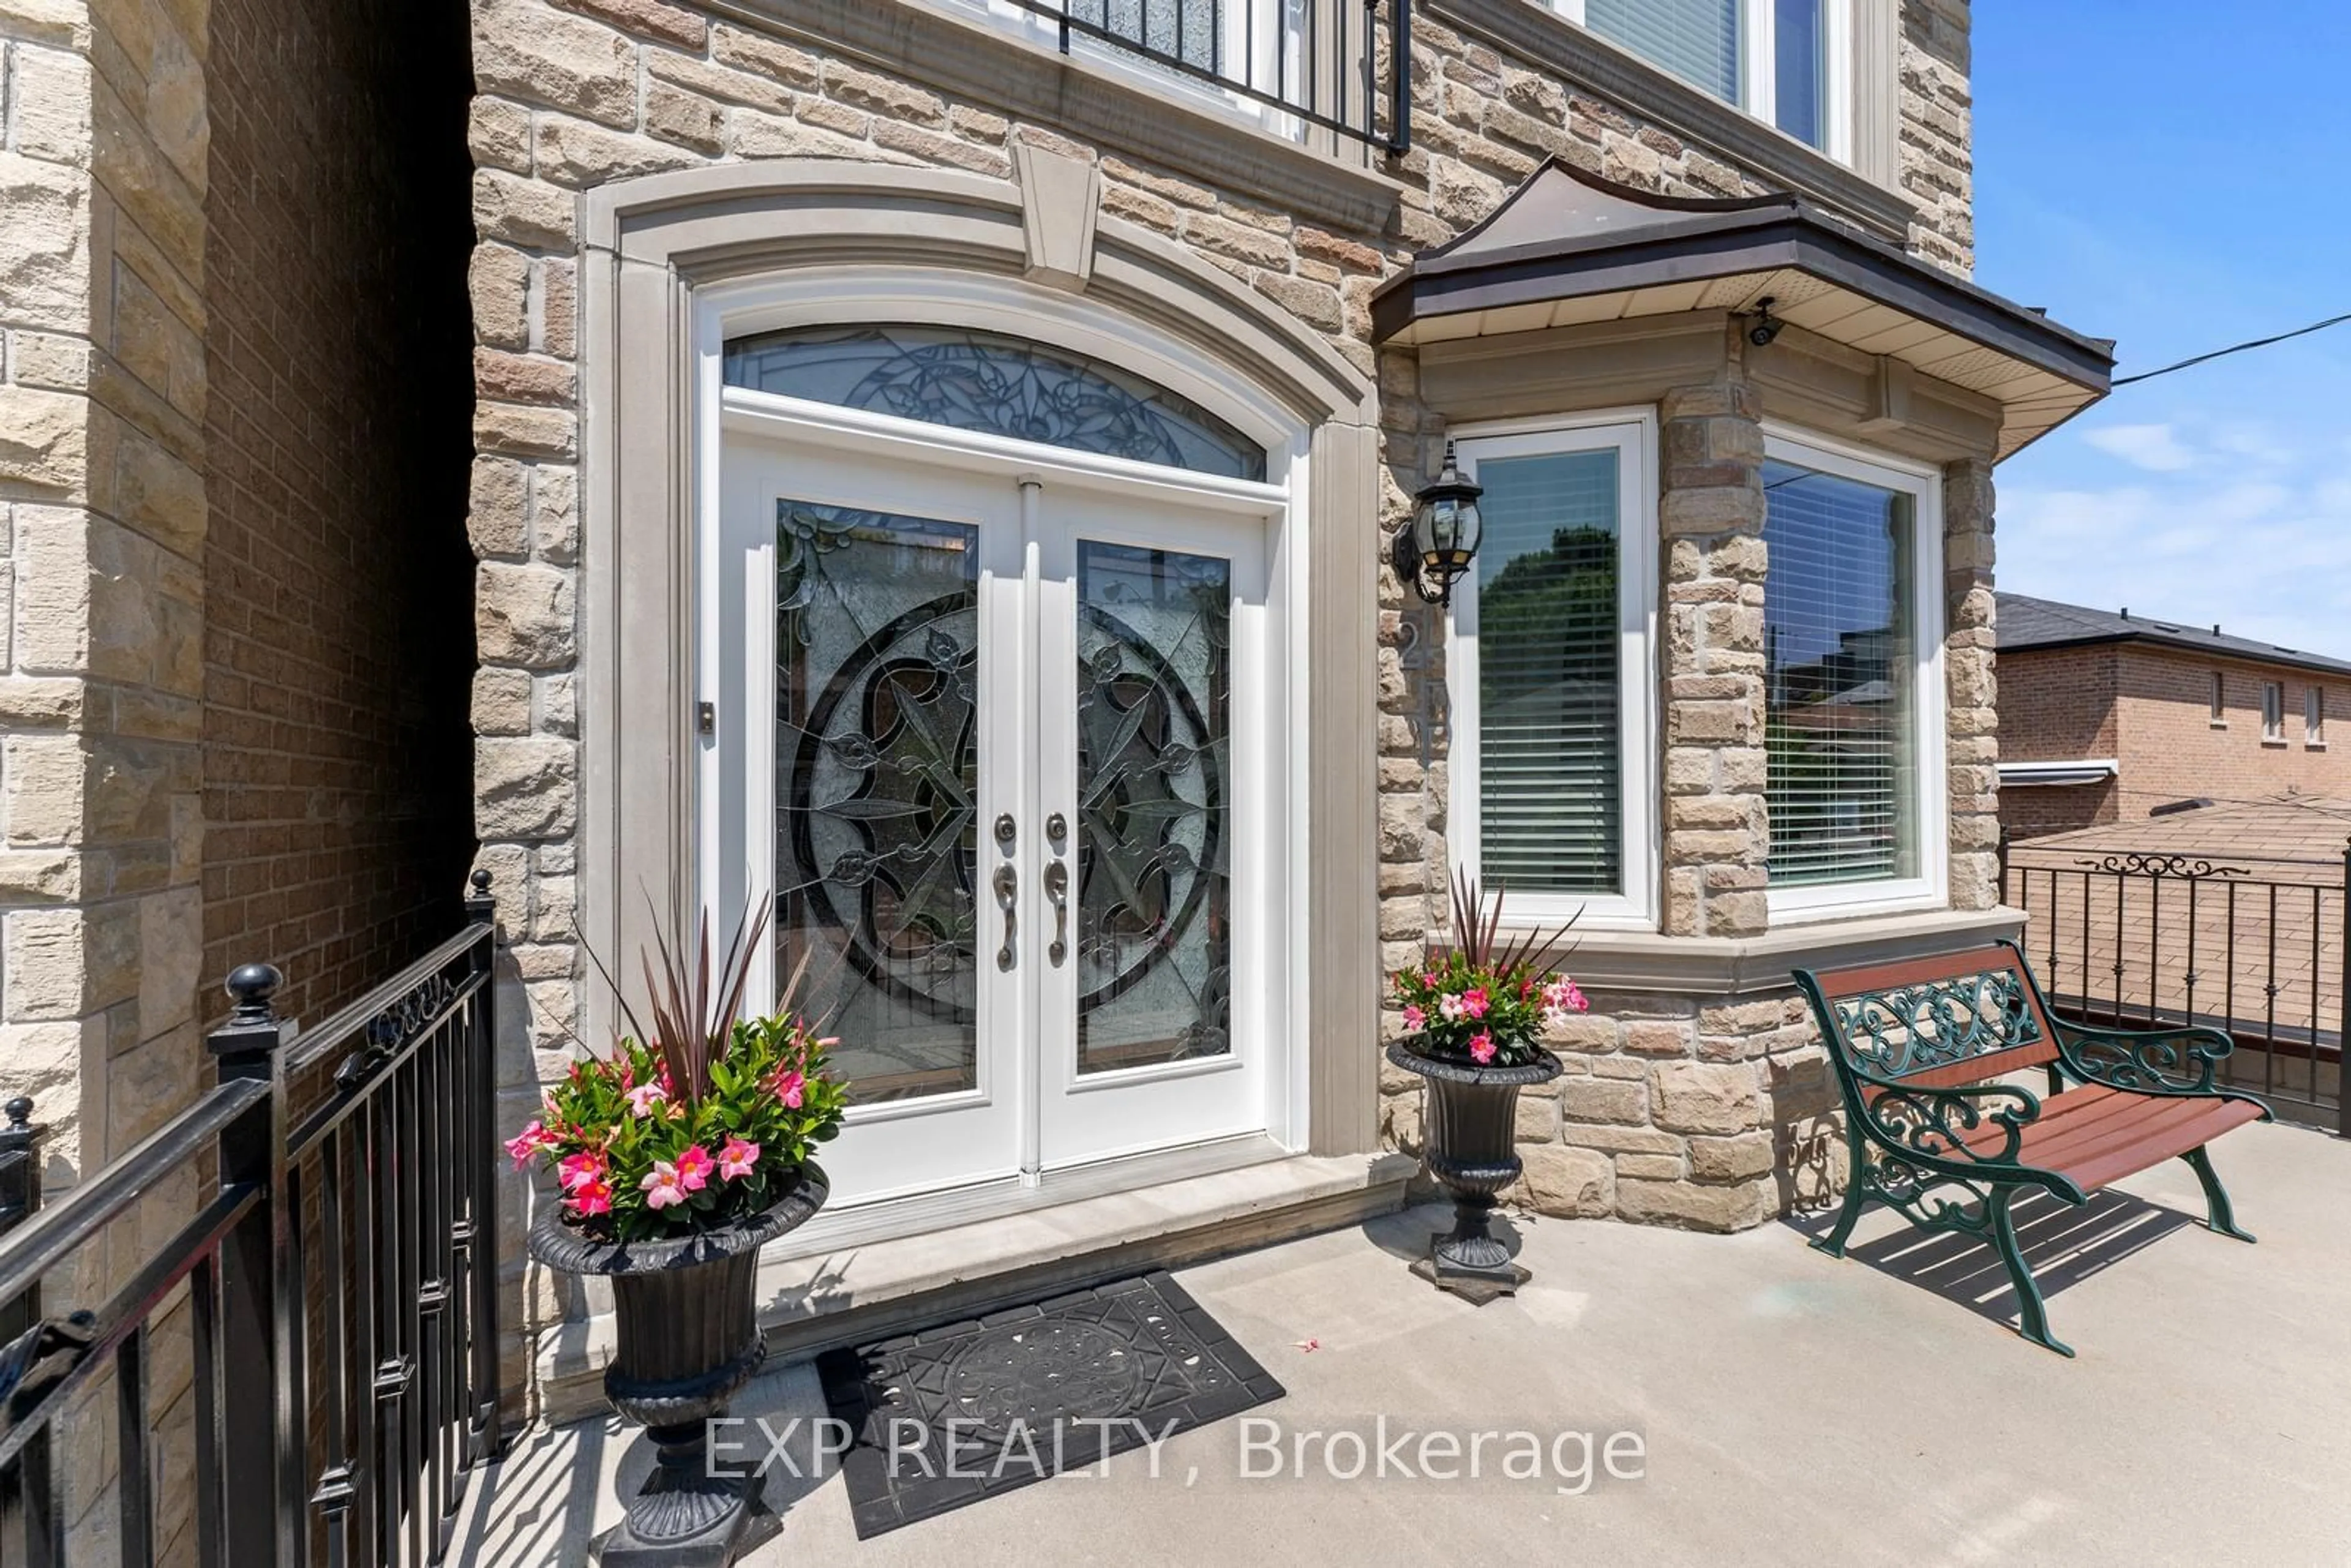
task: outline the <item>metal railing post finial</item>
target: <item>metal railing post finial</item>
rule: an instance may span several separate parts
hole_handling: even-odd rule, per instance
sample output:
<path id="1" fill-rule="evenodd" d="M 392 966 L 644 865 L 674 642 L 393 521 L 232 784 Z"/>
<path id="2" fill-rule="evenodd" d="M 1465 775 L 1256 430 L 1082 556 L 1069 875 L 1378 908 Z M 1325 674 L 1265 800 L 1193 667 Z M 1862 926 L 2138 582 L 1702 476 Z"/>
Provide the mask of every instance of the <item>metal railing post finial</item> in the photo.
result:
<path id="1" fill-rule="evenodd" d="M 475 868 L 468 878 L 470 892 L 464 901 L 465 913 L 469 921 L 487 923 L 494 921 L 496 900 L 492 894 L 493 877 L 488 868 Z"/>
<path id="2" fill-rule="evenodd" d="M 234 1002 L 228 1019 L 210 1034 L 207 1043 L 219 1062 L 223 1078 L 266 1074 L 267 1059 L 288 1037 L 290 1025 L 276 1017 L 273 999 L 284 982 L 283 973 L 270 964 L 256 963 L 241 966 L 230 974 L 224 988 Z"/>
<path id="3" fill-rule="evenodd" d="M 46 1141 L 48 1129 L 31 1121 L 36 1103 L 28 1096 L 17 1095 L 0 1107 L 8 1120 L 5 1128 L 0 1128 L 0 1234 L 5 1234 L 39 1207 L 41 1193 L 40 1145 Z M 0 1313 L 0 1333 L 12 1338 L 30 1323 L 31 1317 L 16 1322 Z"/>

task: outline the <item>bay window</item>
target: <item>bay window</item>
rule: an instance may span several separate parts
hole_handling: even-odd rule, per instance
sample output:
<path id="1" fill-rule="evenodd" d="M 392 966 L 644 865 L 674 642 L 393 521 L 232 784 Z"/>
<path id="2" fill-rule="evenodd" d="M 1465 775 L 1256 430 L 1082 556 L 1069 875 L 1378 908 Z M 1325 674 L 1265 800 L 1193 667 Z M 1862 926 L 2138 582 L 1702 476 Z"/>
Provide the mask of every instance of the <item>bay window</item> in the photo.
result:
<path id="1" fill-rule="evenodd" d="M 1764 472 L 1768 565 L 1765 601 L 1767 805 L 1771 826 L 1769 895 L 1773 917 L 1853 914 L 1941 901 L 1945 856 L 1939 584 L 1941 580 L 1939 494 L 1934 475 L 1900 469 L 1775 435 L 1767 439 Z"/>
<path id="2" fill-rule="evenodd" d="M 1552 0 L 1557 10 L 1604 39 L 1831 156 L 1850 162 L 1852 0 Z"/>
<path id="3" fill-rule="evenodd" d="M 1648 928 L 1654 925 L 1652 609 L 1655 593 L 1654 422 L 1645 414 L 1551 429 L 1460 433 L 1457 449 L 1463 471 L 1483 486 L 1484 538 L 1471 575 L 1457 586 L 1447 657 L 1454 710 L 1451 817 L 1458 858 L 1489 888 L 1507 887 L 1512 922 L 1552 924 L 1579 915 L 1582 926 Z"/>

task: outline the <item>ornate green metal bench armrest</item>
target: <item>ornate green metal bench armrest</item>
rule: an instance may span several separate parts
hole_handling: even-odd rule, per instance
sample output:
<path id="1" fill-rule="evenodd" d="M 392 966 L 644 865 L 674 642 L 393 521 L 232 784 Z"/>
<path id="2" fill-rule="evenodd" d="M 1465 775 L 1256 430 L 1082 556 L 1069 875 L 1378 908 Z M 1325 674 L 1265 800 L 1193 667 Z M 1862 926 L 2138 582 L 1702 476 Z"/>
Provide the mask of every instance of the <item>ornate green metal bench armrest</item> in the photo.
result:
<path id="1" fill-rule="evenodd" d="M 2056 1023 L 2056 1040 L 2064 1072 L 2083 1082 L 2140 1093 L 2185 1096 L 2214 1093 L 2215 1065 L 2233 1052 L 2233 1040 L 2219 1030 L 2197 1025 L 2134 1032 L 2060 1022 Z"/>
<path id="2" fill-rule="evenodd" d="M 2041 1114 L 2041 1098 L 2021 1086 L 2001 1083 L 1930 1087 L 1879 1077 L 1840 1059 L 1836 1066 L 1848 1085 L 1847 1107 L 1864 1134 L 1913 1166 L 1951 1175 L 1977 1177 L 2004 1168 L 2037 1179 L 2046 1175 L 2020 1165 L 2017 1159 L 2023 1127 Z M 1977 1148 L 1963 1141 L 1964 1135 L 1988 1125 L 2003 1129 L 2004 1136 L 1995 1148 Z"/>

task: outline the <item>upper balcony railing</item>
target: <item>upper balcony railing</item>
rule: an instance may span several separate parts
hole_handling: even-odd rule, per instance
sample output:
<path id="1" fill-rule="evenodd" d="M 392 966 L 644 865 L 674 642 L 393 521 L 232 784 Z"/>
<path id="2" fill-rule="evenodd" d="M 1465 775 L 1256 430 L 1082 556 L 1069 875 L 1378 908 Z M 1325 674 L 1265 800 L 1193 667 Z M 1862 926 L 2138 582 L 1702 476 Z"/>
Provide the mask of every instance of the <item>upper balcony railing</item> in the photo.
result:
<path id="1" fill-rule="evenodd" d="M 992 0 L 1000 15 L 1008 10 L 1063 53 L 1170 72 L 1206 105 L 1221 104 L 1290 139 L 1311 141 L 1315 131 L 1398 155 L 1410 146 L 1410 0 Z"/>

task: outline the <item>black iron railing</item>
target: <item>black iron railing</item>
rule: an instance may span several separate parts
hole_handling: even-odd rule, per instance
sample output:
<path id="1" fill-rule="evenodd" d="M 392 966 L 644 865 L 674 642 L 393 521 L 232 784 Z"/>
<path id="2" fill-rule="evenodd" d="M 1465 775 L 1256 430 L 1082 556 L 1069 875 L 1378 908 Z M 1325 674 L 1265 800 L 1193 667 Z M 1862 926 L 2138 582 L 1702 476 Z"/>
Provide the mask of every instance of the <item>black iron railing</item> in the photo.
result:
<path id="1" fill-rule="evenodd" d="M 1265 112 L 1275 132 L 1291 135 L 1310 127 L 1399 155 L 1410 147 L 1411 0 L 1010 0 L 1036 18 L 1066 55 L 1092 47 L 1104 58 L 1138 60 L 1196 84 L 1207 98 L 1228 97 Z"/>
<path id="2" fill-rule="evenodd" d="M 2202 1024 L 2230 1033 L 2238 1050 L 2220 1070 L 2223 1082 L 2264 1095 L 2283 1116 L 2351 1134 L 2351 1101 L 2344 1093 L 2343 1051 L 2346 998 L 2351 998 L 2351 944 L 2346 941 L 2346 915 L 2351 915 L 2351 848 L 2337 861 L 2242 859 L 2241 864 L 2168 853 L 2084 853 L 2027 841 L 2002 845 L 2003 901 L 2028 915 L 2022 942 L 2053 1008 L 2077 1021 L 2117 1027 Z"/>
<path id="3" fill-rule="evenodd" d="M 115 1536 L 124 1568 L 186 1554 L 210 1568 L 423 1564 L 444 1558 L 467 1470 L 500 1448 L 496 1276 L 492 903 L 479 873 L 463 932 L 350 1007 L 300 1035 L 271 1009 L 278 971 L 252 964 L 230 977 L 234 1012 L 209 1038 L 215 1081 L 193 1105 L 69 1192 L 7 1229 L 9 1133 L 0 1135 L 0 1321 L 14 1332 L 0 1354 L 0 1563 L 51 1565 L 85 1557 L 68 1531 Z M 197 1210 L 99 1303 L 59 1316 L 88 1249 L 123 1242 L 114 1224 L 193 1169 L 206 1178 Z M 186 1453 L 160 1454 L 149 1391 L 155 1368 L 178 1355 L 183 1334 L 193 1370 Z M 110 1421 L 118 1460 L 110 1478 L 81 1477 L 68 1489 L 57 1461 L 75 1422 Z M 82 1524 L 66 1511 L 94 1494 L 113 1518 Z M 110 1376 L 113 1398 L 89 1398 Z"/>

